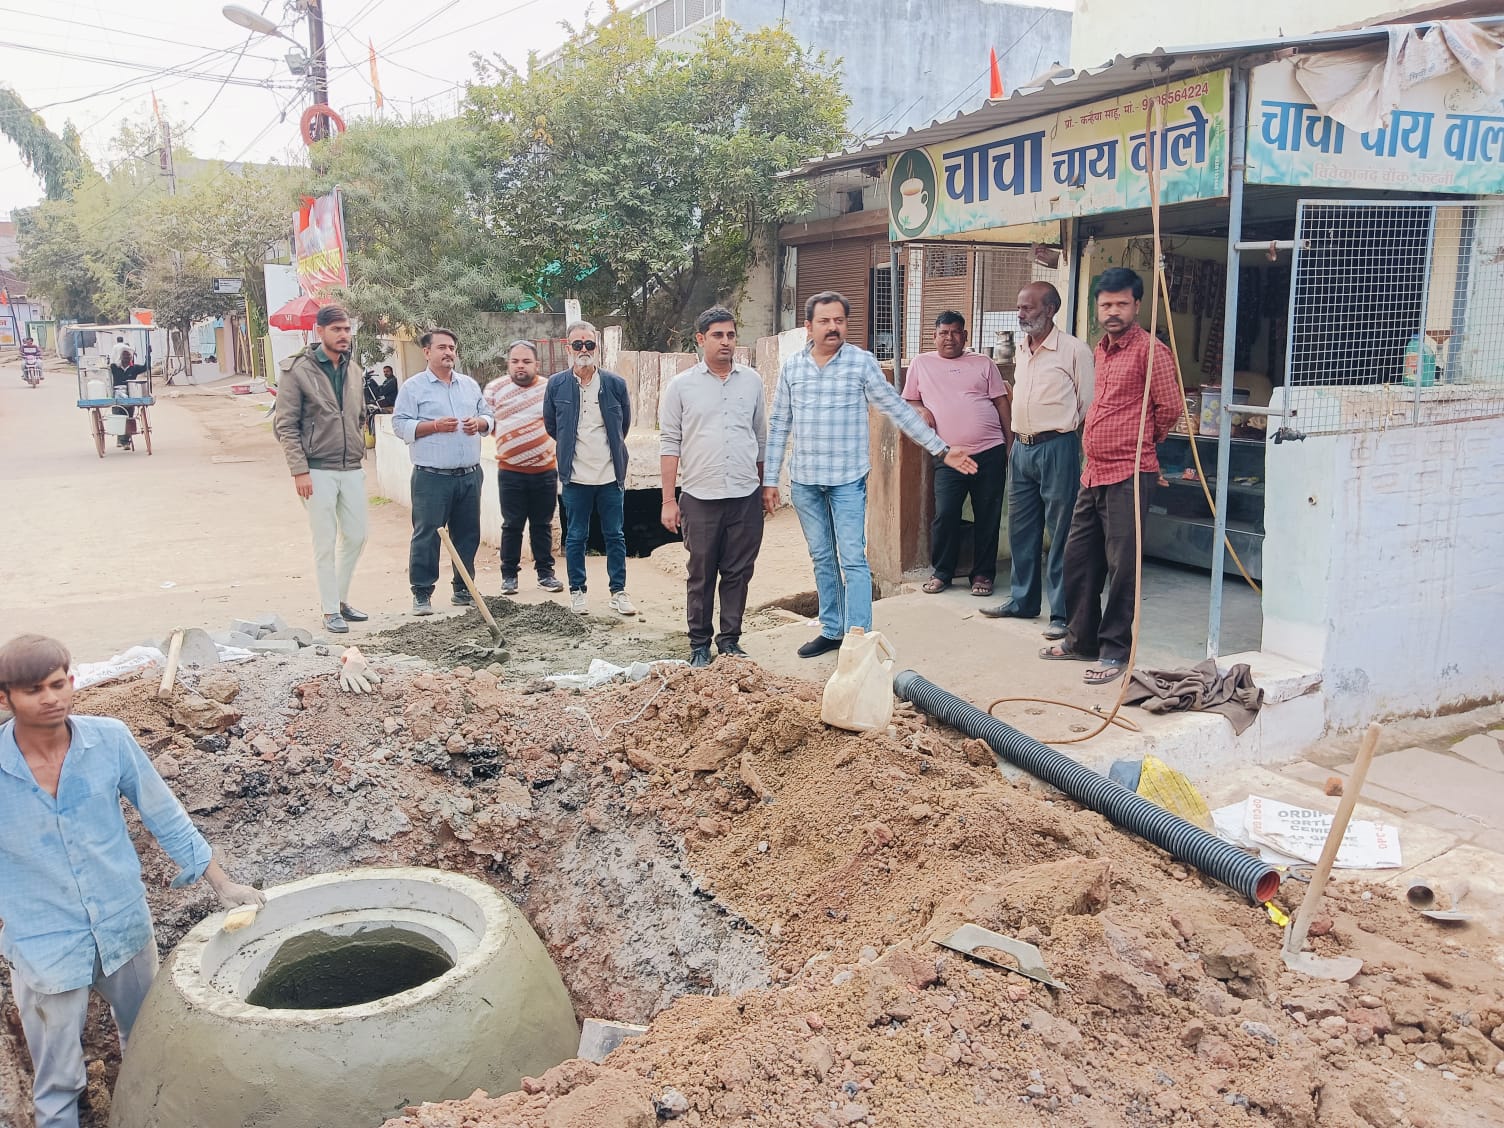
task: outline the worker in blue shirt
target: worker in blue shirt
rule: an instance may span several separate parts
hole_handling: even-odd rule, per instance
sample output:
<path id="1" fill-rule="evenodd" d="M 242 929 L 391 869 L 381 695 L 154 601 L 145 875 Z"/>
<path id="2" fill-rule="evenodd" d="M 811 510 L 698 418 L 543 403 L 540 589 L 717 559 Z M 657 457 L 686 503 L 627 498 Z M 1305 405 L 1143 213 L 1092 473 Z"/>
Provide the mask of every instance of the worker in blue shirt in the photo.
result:
<path id="1" fill-rule="evenodd" d="M 33 1094 L 36 1128 L 79 1128 L 79 1099 L 87 1084 L 82 1039 L 91 987 L 110 1003 L 123 1049 L 157 968 L 157 950 L 139 862 L 118 800 L 128 799 L 151 834 L 180 868 L 174 888 L 206 878 L 226 907 L 265 904 L 259 890 L 233 882 L 211 855 L 211 849 L 123 723 L 113 718 L 70 715 L 74 695 L 70 654 L 60 642 L 37 635 L 22 635 L 0 648 L 0 704 L 14 715 L 0 730 L 0 954 L 10 963 L 13 992 L 34 1070 Z"/>

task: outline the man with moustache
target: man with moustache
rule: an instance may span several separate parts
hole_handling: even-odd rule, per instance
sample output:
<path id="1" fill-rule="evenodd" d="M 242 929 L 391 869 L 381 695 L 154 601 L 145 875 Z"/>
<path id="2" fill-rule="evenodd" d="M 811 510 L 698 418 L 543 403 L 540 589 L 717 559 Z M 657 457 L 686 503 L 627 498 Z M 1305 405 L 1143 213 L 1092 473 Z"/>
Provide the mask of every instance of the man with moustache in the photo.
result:
<path id="1" fill-rule="evenodd" d="M 530 530 L 530 546 L 540 588 L 553 593 L 563 589 L 555 575 L 552 548 L 553 518 L 557 503 L 558 479 L 555 446 L 544 427 L 543 404 L 547 383 L 539 378 L 539 359 L 536 347 L 530 340 L 517 340 L 509 346 L 507 356 L 508 374 L 489 383 L 484 394 L 494 416 L 499 495 L 502 520 L 500 559 L 503 595 L 517 594 L 524 525 Z"/>
<path id="2" fill-rule="evenodd" d="M 757 371 L 735 363 L 736 323 L 731 310 L 717 305 L 696 318 L 696 340 L 703 353 L 703 361 L 675 377 L 664 391 L 660 406 L 660 444 L 662 491 L 662 523 L 670 532 L 681 532 L 689 556 L 686 605 L 692 668 L 711 664 L 712 618 L 717 581 L 720 589 L 720 630 L 714 637 L 720 655 L 748 658 L 739 641 L 748 588 L 763 536 L 761 483 L 766 441 L 765 389 Z"/>
<path id="3" fill-rule="evenodd" d="M 962 448 L 950 447 L 887 382 L 874 355 L 845 341 L 850 302 L 840 292 L 824 291 L 807 299 L 805 313 L 809 344 L 782 367 L 769 420 L 769 432 L 763 476 L 764 508 L 771 514 L 779 502 L 779 477 L 790 440 L 795 444 L 790 468 L 792 500 L 811 554 L 819 602 L 820 634 L 797 649 L 800 657 L 812 658 L 839 648 L 848 630 L 872 626 L 871 572 L 866 557 L 867 478 L 870 470 L 868 407 L 876 407 L 917 443 L 961 474 L 975 474 L 977 465 Z"/>
<path id="4" fill-rule="evenodd" d="M 314 332 L 317 343 L 282 362 L 272 428 L 283 449 L 298 497 L 304 504 L 312 532 L 324 629 L 333 634 L 349 633 L 348 622 L 364 622 L 370 617 L 347 603 L 353 573 L 367 538 L 367 501 L 363 463 L 366 451 L 364 426 L 365 406 L 360 387 L 348 378 L 353 331 L 348 314 L 340 305 L 325 305 L 317 311 Z"/>
<path id="5" fill-rule="evenodd" d="M 565 555 L 572 610 L 578 614 L 588 614 L 586 547 L 592 513 L 599 513 L 606 550 L 611 609 L 624 616 L 636 615 L 636 609 L 626 592 L 626 547 L 623 524 L 628 453 L 625 439 L 631 423 L 631 407 L 626 383 L 619 375 L 597 368 L 599 342 L 596 328 L 583 320 L 566 327 L 566 341 L 571 354 L 571 369 L 550 376 L 544 398 L 543 415 L 546 432 L 555 440 L 566 527 Z"/>
<path id="6" fill-rule="evenodd" d="M 1063 578 L 1064 556 L 1081 470 L 1079 430 L 1093 397 L 1094 361 L 1090 346 L 1055 327 L 1054 319 L 1062 305 L 1059 292 L 1047 281 L 1026 284 L 1017 297 L 1017 312 L 1025 340 L 1017 355 L 1012 402 L 1013 442 L 1008 497 L 1011 592 L 1008 601 L 980 610 L 986 617 L 1034 619 L 1040 614 L 1042 593 L 1048 597 L 1050 620 L 1043 636 L 1051 641 L 1065 637 L 1067 613 Z M 1045 530 L 1050 536 L 1048 555 L 1040 567 Z"/>
<path id="7" fill-rule="evenodd" d="M 1152 339 L 1137 321 L 1144 289 L 1142 279 L 1132 270 L 1116 266 L 1105 271 L 1099 281 L 1095 313 L 1106 334 L 1094 350 L 1095 393 L 1085 420 L 1083 442 L 1086 460 L 1065 551 L 1064 578 L 1068 631 L 1062 642 L 1041 649 L 1041 659 L 1095 662 L 1082 676 L 1087 685 L 1104 685 L 1123 675 L 1131 647 L 1139 547 L 1134 504 L 1135 473 L 1139 483 L 1137 522 L 1141 527 L 1159 472 L 1156 447 L 1183 411 L 1183 389 L 1168 348 Z M 1146 373 L 1149 380 L 1149 405 L 1141 451 L 1138 439 Z"/>

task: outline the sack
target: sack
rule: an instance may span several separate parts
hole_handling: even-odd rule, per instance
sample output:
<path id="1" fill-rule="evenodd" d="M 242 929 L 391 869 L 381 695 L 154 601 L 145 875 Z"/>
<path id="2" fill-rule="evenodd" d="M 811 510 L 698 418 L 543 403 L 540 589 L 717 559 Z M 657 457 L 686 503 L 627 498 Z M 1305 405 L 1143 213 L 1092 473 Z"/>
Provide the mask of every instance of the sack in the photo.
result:
<path id="1" fill-rule="evenodd" d="M 853 628 L 845 637 L 839 650 L 837 668 L 826 684 L 822 698 L 821 719 L 825 724 L 855 732 L 886 730 L 893 712 L 892 670 L 897 656 L 881 632 L 866 633 L 860 628 Z"/>

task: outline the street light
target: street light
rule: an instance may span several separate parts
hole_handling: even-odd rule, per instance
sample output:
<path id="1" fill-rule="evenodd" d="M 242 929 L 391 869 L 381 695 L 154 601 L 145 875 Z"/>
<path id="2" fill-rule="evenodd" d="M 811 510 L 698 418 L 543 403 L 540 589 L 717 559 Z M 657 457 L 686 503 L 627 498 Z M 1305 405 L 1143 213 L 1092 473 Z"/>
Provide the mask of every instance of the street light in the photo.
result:
<path id="1" fill-rule="evenodd" d="M 276 23 L 260 14 L 240 5 L 230 4 L 222 7 L 222 13 L 227 20 L 256 34 L 283 38 L 296 43 L 282 32 Z"/>
<path id="2" fill-rule="evenodd" d="M 275 22 L 256 12 L 237 4 L 224 5 L 221 12 L 227 20 L 255 34 L 286 39 L 299 48 L 298 56 L 289 53 L 287 62 L 294 74 L 310 73 L 314 105 L 326 105 L 329 99 L 328 80 L 325 52 L 322 0 L 303 0 L 302 6 L 307 7 L 311 55 L 305 56 L 301 53 L 302 45 L 282 31 Z M 318 118 L 314 125 L 315 137 L 321 139 L 328 136 L 328 119 Z"/>

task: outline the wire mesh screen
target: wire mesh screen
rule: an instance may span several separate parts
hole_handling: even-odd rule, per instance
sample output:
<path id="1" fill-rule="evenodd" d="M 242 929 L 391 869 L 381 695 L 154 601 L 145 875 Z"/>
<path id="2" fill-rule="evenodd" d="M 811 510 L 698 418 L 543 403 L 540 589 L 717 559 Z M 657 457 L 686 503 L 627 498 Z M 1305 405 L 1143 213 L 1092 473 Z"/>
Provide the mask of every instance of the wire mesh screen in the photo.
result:
<path id="1" fill-rule="evenodd" d="M 1335 433 L 1504 415 L 1504 202 L 1416 203 L 1304 201 L 1299 207 L 1290 296 L 1286 405 L 1296 411 L 1289 424 L 1305 434 Z"/>

